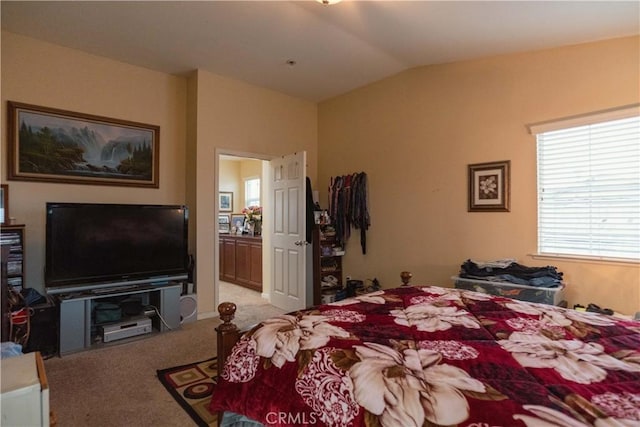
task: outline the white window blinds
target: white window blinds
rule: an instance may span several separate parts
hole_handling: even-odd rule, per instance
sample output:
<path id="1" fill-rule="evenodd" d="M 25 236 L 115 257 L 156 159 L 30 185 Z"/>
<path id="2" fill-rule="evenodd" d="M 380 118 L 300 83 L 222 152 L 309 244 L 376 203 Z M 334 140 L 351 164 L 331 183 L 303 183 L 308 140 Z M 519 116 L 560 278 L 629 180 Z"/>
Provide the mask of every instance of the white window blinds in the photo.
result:
<path id="1" fill-rule="evenodd" d="M 640 118 L 635 111 L 635 116 L 595 123 L 596 117 L 590 124 L 561 128 L 544 125 L 548 130 L 543 129 L 538 133 L 532 127 L 532 133 L 537 133 L 538 163 L 538 251 L 542 254 L 551 254 L 640 260 Z"/>

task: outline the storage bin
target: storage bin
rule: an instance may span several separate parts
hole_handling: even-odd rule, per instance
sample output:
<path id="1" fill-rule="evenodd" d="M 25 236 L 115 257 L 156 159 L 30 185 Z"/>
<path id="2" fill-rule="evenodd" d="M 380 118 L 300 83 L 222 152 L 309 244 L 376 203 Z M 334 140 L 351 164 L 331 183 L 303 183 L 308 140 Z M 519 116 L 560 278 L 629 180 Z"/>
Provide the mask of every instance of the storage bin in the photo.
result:
<path id="1" fill-rule="evenodd" d="M 493 295 L 506 297 L 524 301 L 554 305 L 566 305 L 564 298 L 564 293 L 565 283 L 559 287 L 555 288 L 545 288 L 515 284 L 506 282 L 498 282 L 466 278 L 462 278 L 458 276 L 451 276 L 456 288 L 470 290 Z"/>

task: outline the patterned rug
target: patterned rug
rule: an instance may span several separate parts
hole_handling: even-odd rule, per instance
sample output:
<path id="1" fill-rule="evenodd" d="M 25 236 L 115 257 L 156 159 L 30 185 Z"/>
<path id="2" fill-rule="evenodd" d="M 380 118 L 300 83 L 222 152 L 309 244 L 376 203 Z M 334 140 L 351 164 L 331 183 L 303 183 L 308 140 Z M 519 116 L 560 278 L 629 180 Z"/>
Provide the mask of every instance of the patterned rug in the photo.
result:
<path id="1" fill-rule="evenodd" d="M 207 407 L 209 403 L 212 392 L 216 382 L 217 370 L 217 359 L 213 358 L 200 362 L 156 371 L 160 381 L 174 398 L 199 426 L 204 427 L 217 425 L 217 414 L 211 414 Z"/>

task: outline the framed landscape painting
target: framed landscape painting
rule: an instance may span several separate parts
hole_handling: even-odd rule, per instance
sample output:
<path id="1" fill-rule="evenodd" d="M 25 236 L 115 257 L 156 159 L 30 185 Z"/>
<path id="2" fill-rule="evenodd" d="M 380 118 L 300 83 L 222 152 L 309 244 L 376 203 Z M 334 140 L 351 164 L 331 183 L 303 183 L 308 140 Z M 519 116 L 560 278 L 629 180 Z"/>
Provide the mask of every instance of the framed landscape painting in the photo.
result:
<path id="1" fill-rule="evenodd" d="M 8 101 L 8 179 L 17 180 L 102 185 L 114 185 L 159 188 L 159 126 L 158 126 Z"/>

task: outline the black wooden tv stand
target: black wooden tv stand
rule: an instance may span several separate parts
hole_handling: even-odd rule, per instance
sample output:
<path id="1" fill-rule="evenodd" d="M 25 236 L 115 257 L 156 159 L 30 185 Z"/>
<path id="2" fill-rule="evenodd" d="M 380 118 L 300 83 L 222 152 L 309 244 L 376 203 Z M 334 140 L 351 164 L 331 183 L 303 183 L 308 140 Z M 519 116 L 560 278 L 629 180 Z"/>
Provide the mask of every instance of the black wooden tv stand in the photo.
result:
<path id="1" fill-rule="evenodd" d="M 92 317 L 92 309 L 95 303 L 115 297 L 134 296 L 141 298 L 144 305 L 154 306 L 157 310 L 162 319 L 157 316 L 152 317 L 153 330 L 158 333 L 180 328 L 180 296 L 184 285 L 180 282 L 169 282 L 164 284 L 148 284 L 128 285 L 57 295 L 58 304 L 60 309 L 59 352 L 61 356 L 67 354 L 91 348 L 101 344 L 97 329 Z"/>

